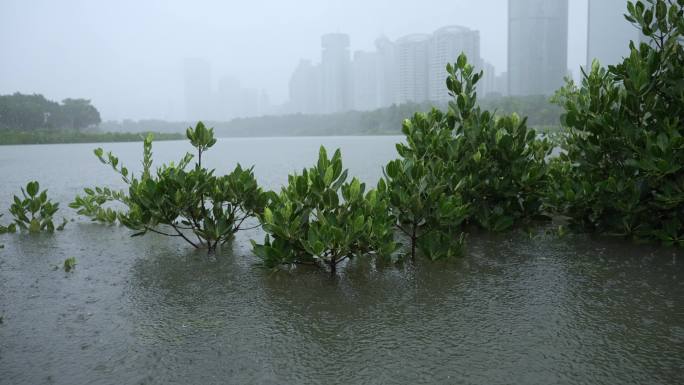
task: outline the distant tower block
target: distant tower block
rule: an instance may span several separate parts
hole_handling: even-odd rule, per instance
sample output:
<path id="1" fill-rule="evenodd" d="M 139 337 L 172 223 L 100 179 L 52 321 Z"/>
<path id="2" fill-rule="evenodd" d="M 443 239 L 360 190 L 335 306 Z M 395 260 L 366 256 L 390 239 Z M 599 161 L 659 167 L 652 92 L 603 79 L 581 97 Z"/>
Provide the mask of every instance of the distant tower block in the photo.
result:
<path id="1" fill-rule="evenodd" d="M 568 0 L 509 0 L 508 19 L 508 86 L 510 95 L 552 95 L 562 84 L 567 71 L 568 29 Z"/>

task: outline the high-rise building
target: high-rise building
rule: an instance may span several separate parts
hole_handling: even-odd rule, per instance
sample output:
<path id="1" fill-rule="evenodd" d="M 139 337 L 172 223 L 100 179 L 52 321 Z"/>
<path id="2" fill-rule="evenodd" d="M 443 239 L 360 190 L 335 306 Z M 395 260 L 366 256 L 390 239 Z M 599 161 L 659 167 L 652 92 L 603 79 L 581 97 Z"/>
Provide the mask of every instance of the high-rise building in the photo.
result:
<path id="1" fill-rule="evenodd" d="M 428 55 L 430 35 L 422 34 L 413 34 L 398 39 L 396 45 L 397 49 L 398 73 L 398 103 L 415 102 L 422 102 L 428 100 L 429 96 L 429 84 Z"/>
<path id="2" fill-rule="evenodd" d="M 509 95 L 508 90 L 508 76 L 507 72 L 504 72 L 496 76 L 495 85 L 495 93 L 501 96 L 507 96 Z"/>
<path id="3" fill-rule="evenodd" d="M 316 65 L 312 65 L 311 61 L 307 60 L 302 60 L 299 64 L 292 76 L 289 83 L 290 111 L 296 113 L 315 114 L 320 112 L 321 108 L 320 103 L 321 97 L 320 66 Z"/>
<path id="4" fill-rule="evenodd" d="M 217 105 L 216 109 L 219 119 L 227 121 L 237 117 L 240 117 L 243 110 L 244 101 L 242 95 L 242 89 L 239 82 L 233 78 L 228 76 L 220 78 L 218 86 Z"/>
<path id="5" fill-rule="evenodd" d="M 184 61 L 184 84 L 186 111 L 186 119 L 192 121 L 205 120 L 212 119 L 214 105 L 212 95 L 211 68 L 209 64 L 206 60 L 198 58 L 189 58 Z"/>
<path id="6" fill-rule="evenodd" d="M 483 72 L 483 78 L 479 80 L 477 87 L 478 91 L 478 95 L 482 97 L 486 97 L 489 95 L 498 94 L 497 85 L 497 78 L 495 68 L 492 64 L 482 60 L 481 69 Z"/>
<path id="7" fill-rule="evenodd" d="M 508 0 L 508 85 L 510 95 L 552 95 L 563 83 L 563 79 L 567 71 L 568 25 L 568 0 Z"/>
<path id="8" fill-rule="evenodd" d="M 587 67 L 590 67 L 593 60 L 598 59 L 601 64 L 605 66 L 616 64 L 624 57 L 629 55 L 629 41 L 639 42 L 640 38 L 640 33 L 634 26 L 625 19 L 624 14 L 627 13 L 626 6 L 626 2 L 622 0 L 588 0 L 588 7 L 587 55 Z"/>
<path id="9" fill-rule="evenodd" d="M 322 112 L 327 113 L 331 113 L 345 111 L 351 109 L 351 87 L 350 54 L 349 48 L 350 40 L 348 35 L 339 33 L 333 33 L 322 36 L 321 84 L 322 88 Z"/>
<path id="10" fill-rule="evenodd" d="M 380 37 L 375 42 L 377 54 L 378 68 L 377 78 L 378 86 L 378 102 L 380 107 L 389 106 L 398 103 L 398 71 L 396 45 L 385 37 Z"/>
<path id="11" fill-rule="evenodd" d="M 354 59 L 352 63 L 353 85 L 353 92 L 352 105 L 353 109 L 361 111 L 368 110 L 372 110 L 380 107 L 379 102 L 379 88 L 378 75 L 379 71 L 378 64 L 378 54 L 374 52 L 356 51 L 354 55 Z"/>
<path id="12" fill-rule="evenodd" d="M 451 98 L 448 93 L 445 80 L 447 75 L 446 70 L 446 64 L 455 62 L 461 53 L 466 53 L 470 63 L 477 68 L 481 68 L 480 49 L 480 38 L 479 31 L 471 30 L 465 27 L 457 26 L 449 26 L 438 29 L 430 38 L 428 55 L 429 89 L 429 100 L 436 102 L 448 102 Z"/>

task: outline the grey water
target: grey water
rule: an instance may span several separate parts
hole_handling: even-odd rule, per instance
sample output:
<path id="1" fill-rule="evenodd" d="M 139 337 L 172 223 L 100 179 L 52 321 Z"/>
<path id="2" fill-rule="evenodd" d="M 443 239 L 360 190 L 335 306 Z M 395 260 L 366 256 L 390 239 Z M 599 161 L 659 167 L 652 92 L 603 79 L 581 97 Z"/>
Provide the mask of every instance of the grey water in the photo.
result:
<path id="1" fill-rule="evenodd" d="M 152 235 L 134 238 L 125 228 L 95 224 L 77 216 L 66 204 L 84 187 L 94 185 L 123 186 L 115 174 L 94 157 L 91 150 L 98 145 L 117 154 L 130 169 L 140 169 L 141 144 L 0 146 L 0 212 L 5 213 L 13 194 L 29 180 L 36 179 L 61 206 L 60 214 L 72 220 L 63 232 L 30 236 L 25 234 L 0 236 L 0 323 L 0 384 L 629 384 L 676 384 L 684 381 L 684 254 L 674 249 L 578 235 L 559 238 L 542 229 L 496 235 L 471 234 L 464 258 L 439 264 L 422 261 L 393 265 L 372 261 L 356 261 L 344 267 L 335 280 L 320 271 L 301 269 L 274 273 L 255 266 L 258 260 L 250 251 L 249 240 L 263 237 L 259 229 L 239 235 L 233 244 L 212 258 L 173 239 Z M 381 166 L 394 157 L 396 137 L 222 139 L 206 155 L 205 160 L 221 174 L 231 170 L 237 162 L 255 166 L 255 175 L 266 188 L 276 189 L 287 181 L 287 174 L 315 163 L 320 143 L 330 150 L 341 147 L 346 168 L 372 186 L 381 174 Z M 153 147 L 156 161 L 179 159 L 191 147 L 183 142 L 159 142 Z M 71 274 L 55 268 L 72 255 L 79 262 Z"/>

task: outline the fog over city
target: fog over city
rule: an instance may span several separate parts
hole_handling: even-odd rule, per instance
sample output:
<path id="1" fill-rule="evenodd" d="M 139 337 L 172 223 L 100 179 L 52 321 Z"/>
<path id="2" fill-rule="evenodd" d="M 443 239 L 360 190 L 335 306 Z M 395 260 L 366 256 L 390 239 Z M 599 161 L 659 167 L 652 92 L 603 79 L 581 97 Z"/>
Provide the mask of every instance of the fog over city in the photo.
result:
<path id="1" fill-rule="evenodd" d="M 183 61 L 187 58 L 202 58 L 210 64 L 213 84 L 223 77 L 239 82 L 240 86 L 266 94 L 273 106 L 287 102 L 290 76 L 302 58 L 319 62 L 322 34 L 338 32 L 350 35 L 350 51 L 373 49 L 374 41 L 381 35 L 393 40 L 411 33 L 430 33 L 445 25 L 461 25 L 480 32 L 482 58 L 495 66 L 497 74 L 505 71 L 507 63 L 507 0 L 468 1 L 464 0 L 390 1 L 327 1 L 301 0 L 294 2 L 261 0 L 248 2 L 222 1 L 138 1 L 126 0 L 113 2 L 4 0 L 0 4 L 0 43 L 3 53 L 0 63 L 0 95 L 18 92 L 44 94 L 47 98 L 58 100 L 68 97 L 87 97 L 101 111 L 103 120 L 133 118 L 184 119 Z M 586 59 L 586 0 L 569 1 L 568 68 L 576 72 Z"/>

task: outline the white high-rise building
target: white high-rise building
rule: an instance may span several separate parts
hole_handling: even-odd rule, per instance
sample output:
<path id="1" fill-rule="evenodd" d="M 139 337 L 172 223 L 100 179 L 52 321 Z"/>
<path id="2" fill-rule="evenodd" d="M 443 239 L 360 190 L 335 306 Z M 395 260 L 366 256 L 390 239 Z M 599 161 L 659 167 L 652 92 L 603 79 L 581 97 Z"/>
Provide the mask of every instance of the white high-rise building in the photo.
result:
<path id="1" fill-rule="evenodd" d="M 302 60 L 294 72 L 289 83 L 289 93 L 291 106 L 289 111 L 296 113 L 315 114 L 320 112 L 321 108 L 321 85 L 320 76 L 321 78 L 320 66 L 316 65 L 312 65 L 311 61 L 306 60 Z"/>
<path id="2" fill-rule="evenodd" d="M 184 85 L 186 112 L 186 119 L 190 121 L 209 120 L 214 118 L 213 114 L 214 106 L 212 95 L 211 70 L 210 64 L 206 60 L 199 58 L 189 58 L 184 60 Z"/>
<path id="3" fill-rule="evenodd" d="M 637 44 L 641 38 L 640 31 L 624 18 L 624 14 L 627 13 L 626 4 L 625 0 L 588 0 L 588 7 L 587 55 L 587 67 L 590 67 L 593 60 L 597 58 L 603 66 L 613 65 L 621 62 L 624 57 L 629 55 L 629 42 L 634 40 Z"/>
<path id="4" fill-rule="evenodd" d="M 321 84 L 322 88 L 322 112 L 327 113 L 332 113 L 345 111 L 351 108 L 351 90 L 350 52 L 349 50 L 350 40 L 348 35 L 339 33 L 333 33 L 322 36 Z"/>
<path id="5" fill-rule="evenodd" d="M 378 54 L 374 52 L 356 51 L 354 55 L 354 59 L 352 63 L 353 83 L 353 93 L 352 108 L 356 110 L 372 110 L 380 107 L 379 100 L 379 88 L 378 75 L 379 71 L 378 64 Z"/>
<path id="6" fill-rule="evenodd" d="M 480 38 L 479 31 L 471 30 L 465 27 L 457 26 L 448 26 L 439 29 L 433 33 L 430 39 L 428 52 L 429 56 L 429 99 L 430 101 L 447 103 L 451 98 L 448 93 L 445 80 L 447 76 L 446 67 L 447 63 L 454 63 L 462 52 L 467 55 L 469 63 L 476 68 L 481 68 L 480 49 Z"/>
<path id="7" fill-rule="evenodd" d="M 216 110 L 218 114 L 219 119 L 227 121 L 240 116 L 243 106 L 244 101 L 242 97 L 241 87 L 239 81 L 231 77 L 226 76 L 226 77 L 221 78 L 218 84 L 218 93 Z"/>
<path id="8" fill-rule="evenodd" d="M 494 94 L 498 94 L 497 85 L 497 77 L 495 71 L 495 67 L 490 63 L 482 60 L 481 69 L 483 72 L 483 78 L 479 81 L 477 86 L 478 92 L 479 97 L 486 97 Z"/>
<path id="9" fill-rule="evenodd" d="M 507 72 L 504 72 L 496 76 L 495 85 L 495 93 L 500 96 L 507 96 L 509 95 L 508 90 L 508 76 Z"/>
<path id="10" fill-rule="evenodd" d="M 398 39 L 396 45 L 397 49 L 398 71 L 398 103 L 415 102 L 423 102 L 428 100 L 429 96 L 429 81 L 428 58 L 430 35 L 422 34 L 413 34 Z"/>
<path id="11" fill-rule="evenodd" d="M 390 106 L 398 102 L 398 62 L 396 45 L 385 37 L 380 37 L 375 42 L 377 54 L 378 68 L 377 80 L 378 84 L 378 102 L 380 107 Z"/>
<path id="12" fill-rule="evenodd" d="M 552 95 L 562 84 L 567 71 L 568 27 L 568 0 L 508 0 L 508 78 L 510 95 Z"/>

